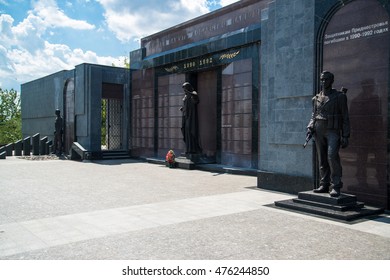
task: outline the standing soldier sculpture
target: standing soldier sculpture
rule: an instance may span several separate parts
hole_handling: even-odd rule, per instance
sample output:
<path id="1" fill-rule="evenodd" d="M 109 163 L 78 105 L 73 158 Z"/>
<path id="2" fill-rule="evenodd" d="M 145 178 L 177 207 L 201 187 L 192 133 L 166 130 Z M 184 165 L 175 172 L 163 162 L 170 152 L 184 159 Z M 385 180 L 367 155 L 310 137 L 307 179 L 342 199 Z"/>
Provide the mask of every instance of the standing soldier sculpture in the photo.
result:
<path id="1" fill-rule="evenodd" d="M 55 122 L 54 141 L 54 153 L 60 155 L 62 152 L 62 144 L 63 126 L 63 120 L 60 114 L 60 110 L 58 109 L 57 108 L 55 112 L 56 116 Z"/>
<path id="2" fill-rule="evenodd" d="M 320 77 L 322 87 L 322 91 L 313 98 L 313 109 L 312 116 L 307 127 L 306 144 L 311 137 L 314 136 L 319 165 L 320 179 L 320 183 L 318 188 L 314 189 L 314 193 L 328 193 L 331 187 L 330 196 L 334 197 L 338 197 L 343 184 L 341 180 L 342 174 L 342 168 L 339 155 L 339 149 L 347 147 L 350 134 L 350 126 L 347 102 L 347 98 L 345 94 L 346 90 L 341 91 L 331 88 L 334 81 L 334 76 L 331 72 L 323 71 Z"/>
<path id="3" fill-rule="evenodd" d="M 197 108 L 199 102 L 199 98 L 197 92 L 193 88 L 191 84 L 186 82 L 182 85 L 185 95 L 183 98 L 183 105 L 180 109 L 182 112 L 182 125 L 181 130 L 183 135 L 183 139 L 185 143 L 186 150 L 185 151 L 186 155 L 196 154 L 201 152 L 201 149 L 199 143 L 198 113 Z"/>

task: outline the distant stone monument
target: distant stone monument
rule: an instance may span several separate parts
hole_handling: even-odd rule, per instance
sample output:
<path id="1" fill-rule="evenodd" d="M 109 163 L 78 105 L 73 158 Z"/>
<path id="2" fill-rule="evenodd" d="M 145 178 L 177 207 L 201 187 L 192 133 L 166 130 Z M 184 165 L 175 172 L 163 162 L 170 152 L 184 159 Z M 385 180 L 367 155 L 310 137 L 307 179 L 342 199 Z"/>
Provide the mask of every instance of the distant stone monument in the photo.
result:
<path id="1" fill-rule="evenodd" d="M 38 156 L 40 153 L 40 148 L 39 143 L 40 139 L 40 135 L 41 134 L 37 133 L 36 134 L 32 136 L 32 153 L 34 156 Z"/>
<path id="2" fill-rule="evenodd" d="M 195 154 L 201 154 L 201 148 L 199 142 L 199 130 L 198 115 L 198 111 L 197 107 L 199 103 L 199 97 L 197 92 L 193 88 L 191 84 L 186 82 L 182 85 L 183 91 L 184 89 L 183 105 L 180 109 L 182 112 L 182 125 L 181 129 L 183 137 L 185 144 L 185 152 L 186 156 L 190 157 Z"/>
<path id="3" fill-rule="evenodd" d="M 23 140 L 19 140 L 15 142 L 14 145 L 14 152 L 15 150 L 14 155 L 17 156 L 21 156 L 22 154 L 23 144 Z"/>
<path id="4" fill-rule="evenodd" d="M 45 155 L 48 154 L 48 147 L 47 149 L 48 137 L 46 136 L 41 139 L 40 140 L 40 153 L 41 155 Z"/>
<path id="5" fill-rule="evenodd" d="M 23 155 L 26 156 L 30 156 L 31 154 L 31 138 L 32 137 L 28 136 L 24 138 L 22 144 L 23 142 Z"/>
<path id="6" fill-rule="evenodd" d="M 340 190 L 343 185 L 341 180 L 342 174 L 342 167 L 340 162 L 339 149 L 348 147 L 348 140 L 350 136 L 350 126 L 347 102 L 347 98 L 344 92 L 332 88 L 334 80 L 334 75 L 328 71 L 322 71 L 320 78 L 322 89 L 313 99 L 313 109 L 311 118 L 307 127 L 307 140 L 314 136 L 320 171 L 320 183 L 318 188 L 314 189 L 314 193 L 328 193 L 331 187 L 330 196 L 335 197 L 340 196 Z"/>
<path id="7" fill-rule="evenodd" d="M 55 122 L 54 141 L 54 153 L 57 154 L 62 154 L 62 146 L 63 128 L 63 119 L 60 114 L 60 110 L 58 109 L 57 108 L 55 112 L 56 116 Z"/>

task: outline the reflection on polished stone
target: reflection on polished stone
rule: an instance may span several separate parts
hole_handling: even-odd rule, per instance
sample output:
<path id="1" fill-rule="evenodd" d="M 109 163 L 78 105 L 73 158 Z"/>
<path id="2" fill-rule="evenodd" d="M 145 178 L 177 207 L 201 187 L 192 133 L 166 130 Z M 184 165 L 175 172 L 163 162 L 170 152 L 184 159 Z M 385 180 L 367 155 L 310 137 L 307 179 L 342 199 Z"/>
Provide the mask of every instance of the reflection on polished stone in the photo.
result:
<path id="1" fill-rule="evenodd" d="M 336 77 L 343 78 L 335 81 L 336 88 L 340 86 L 339 82 L 349 89 L 348 94 L 349 108 L 351 127 L 351 139 L 349 148 L 340 152 L 343 161 L 343 171 L 344 191 L 357 195 L 359 199 L 363 200 L 368 204 L 384 207 L 388 204 L 387 189 L 387 174 L 389 173 L 387 161 L 388 129 L 387 121 L 388 109 L 389 42 L 390 36 L 388 29 L 389 16 L 387 12 L 378 1 L 357 0 L 346 5 L 335 14 L 330 21 L 325 33 L 323 55 L 323 69 L 332 69 Z M 345 36 L 341 36 L 345 30 Z M 365 15 L 360 17 L 356 15 Z"/>

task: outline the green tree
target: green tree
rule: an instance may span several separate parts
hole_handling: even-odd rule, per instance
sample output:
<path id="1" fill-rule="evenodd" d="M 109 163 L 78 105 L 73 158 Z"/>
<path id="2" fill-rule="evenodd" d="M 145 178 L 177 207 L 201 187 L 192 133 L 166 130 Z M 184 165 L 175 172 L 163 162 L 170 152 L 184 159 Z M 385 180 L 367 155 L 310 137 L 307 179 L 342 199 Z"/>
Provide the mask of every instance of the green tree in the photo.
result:
<path id="1" fill-rule="evenodd" d="M 18 93 L 14 89 L 8 90 L 4 90 L 0 88 L 0 144 L 6 144 L 14 142 L 22 138 L 21 127 L 21 110 L 20 99 Z"/>
<path id="2" fill-rule="evenodd" d="M 125 57 L 123 62 L 124 66 L 124 68 L 130 69 L 130 63 L 127 57 Z M 114 62 L 113 64 L 112 62 L 112 66 L 117 67 Z"/>
<path id="3" fill-rule="evenodd" d="M 106 115 L 107 103 L 107 99 L 102 99 L 101 108 L 102 121 L 101 124 L 101 144 L 102 146 L 106 146 L 106 137 L 107 131 L 106 127 L 107 121 Z"/>

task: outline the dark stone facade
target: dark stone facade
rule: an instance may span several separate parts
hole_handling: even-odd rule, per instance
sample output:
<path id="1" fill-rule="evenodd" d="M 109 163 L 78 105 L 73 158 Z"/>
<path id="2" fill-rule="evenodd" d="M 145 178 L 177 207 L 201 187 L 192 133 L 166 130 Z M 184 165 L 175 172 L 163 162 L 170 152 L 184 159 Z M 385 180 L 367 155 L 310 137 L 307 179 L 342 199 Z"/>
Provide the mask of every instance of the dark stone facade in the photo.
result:
<path id="1" fill-rule="evenodd" d="M 64 134 L 64 151 L 67 155 L 73 142 L 78 142 L 89 151 L 94 151 L 99 152 L 101 149 L 101 107 L 102 99 L 121 99 L 123 104 L 128 104 L 129 71 L 127 69 L 97 65 L 89 64 L 77 65 L 74 70 L 65 71 L 61 71 L 40 79 L 23 84 L 21 88 L 22 120 L 22 132 L 24 137 L 32 136 L 38 132 L 42 137 L 47 136 L 49 140 L 53 140 L 54 132 L 55 110 L 59 108 L 65 121 Z M 128 126 L 128 118 L 124 118 L 128 113 L 128 106 L 124 105 L 123 108 L 121 134 L 121 142 L 124 150 L 128 150 Z M 121 95 L 116 94 L 120 87 Z"/>
<path id="2" fill-rule="evenodd" d="M 182 83 L 188 80 L 199 94 L 200 102 L 198 107 L 199 117 L 200 142 L 205 155 L 216 158 L 216 162 L 225 165 L 258 169 L 258 149 L 260 56 L 260 45 L 261 31 L 260 27 L 261 13 L 266 4 L 261 1 L 243 1 L 219 11 L 193 20 L 143 39 L 140 50 L 133 51 L 130 55 L 131 69 L 132 121 L 132 153 L 137 156 L 164 157 L 168 149 L 174 149 L 176 153 L 184 152 L 184 145 L 181 134 L 181 116 L 180 109 L 183 94 L 181 88 Z"/>

